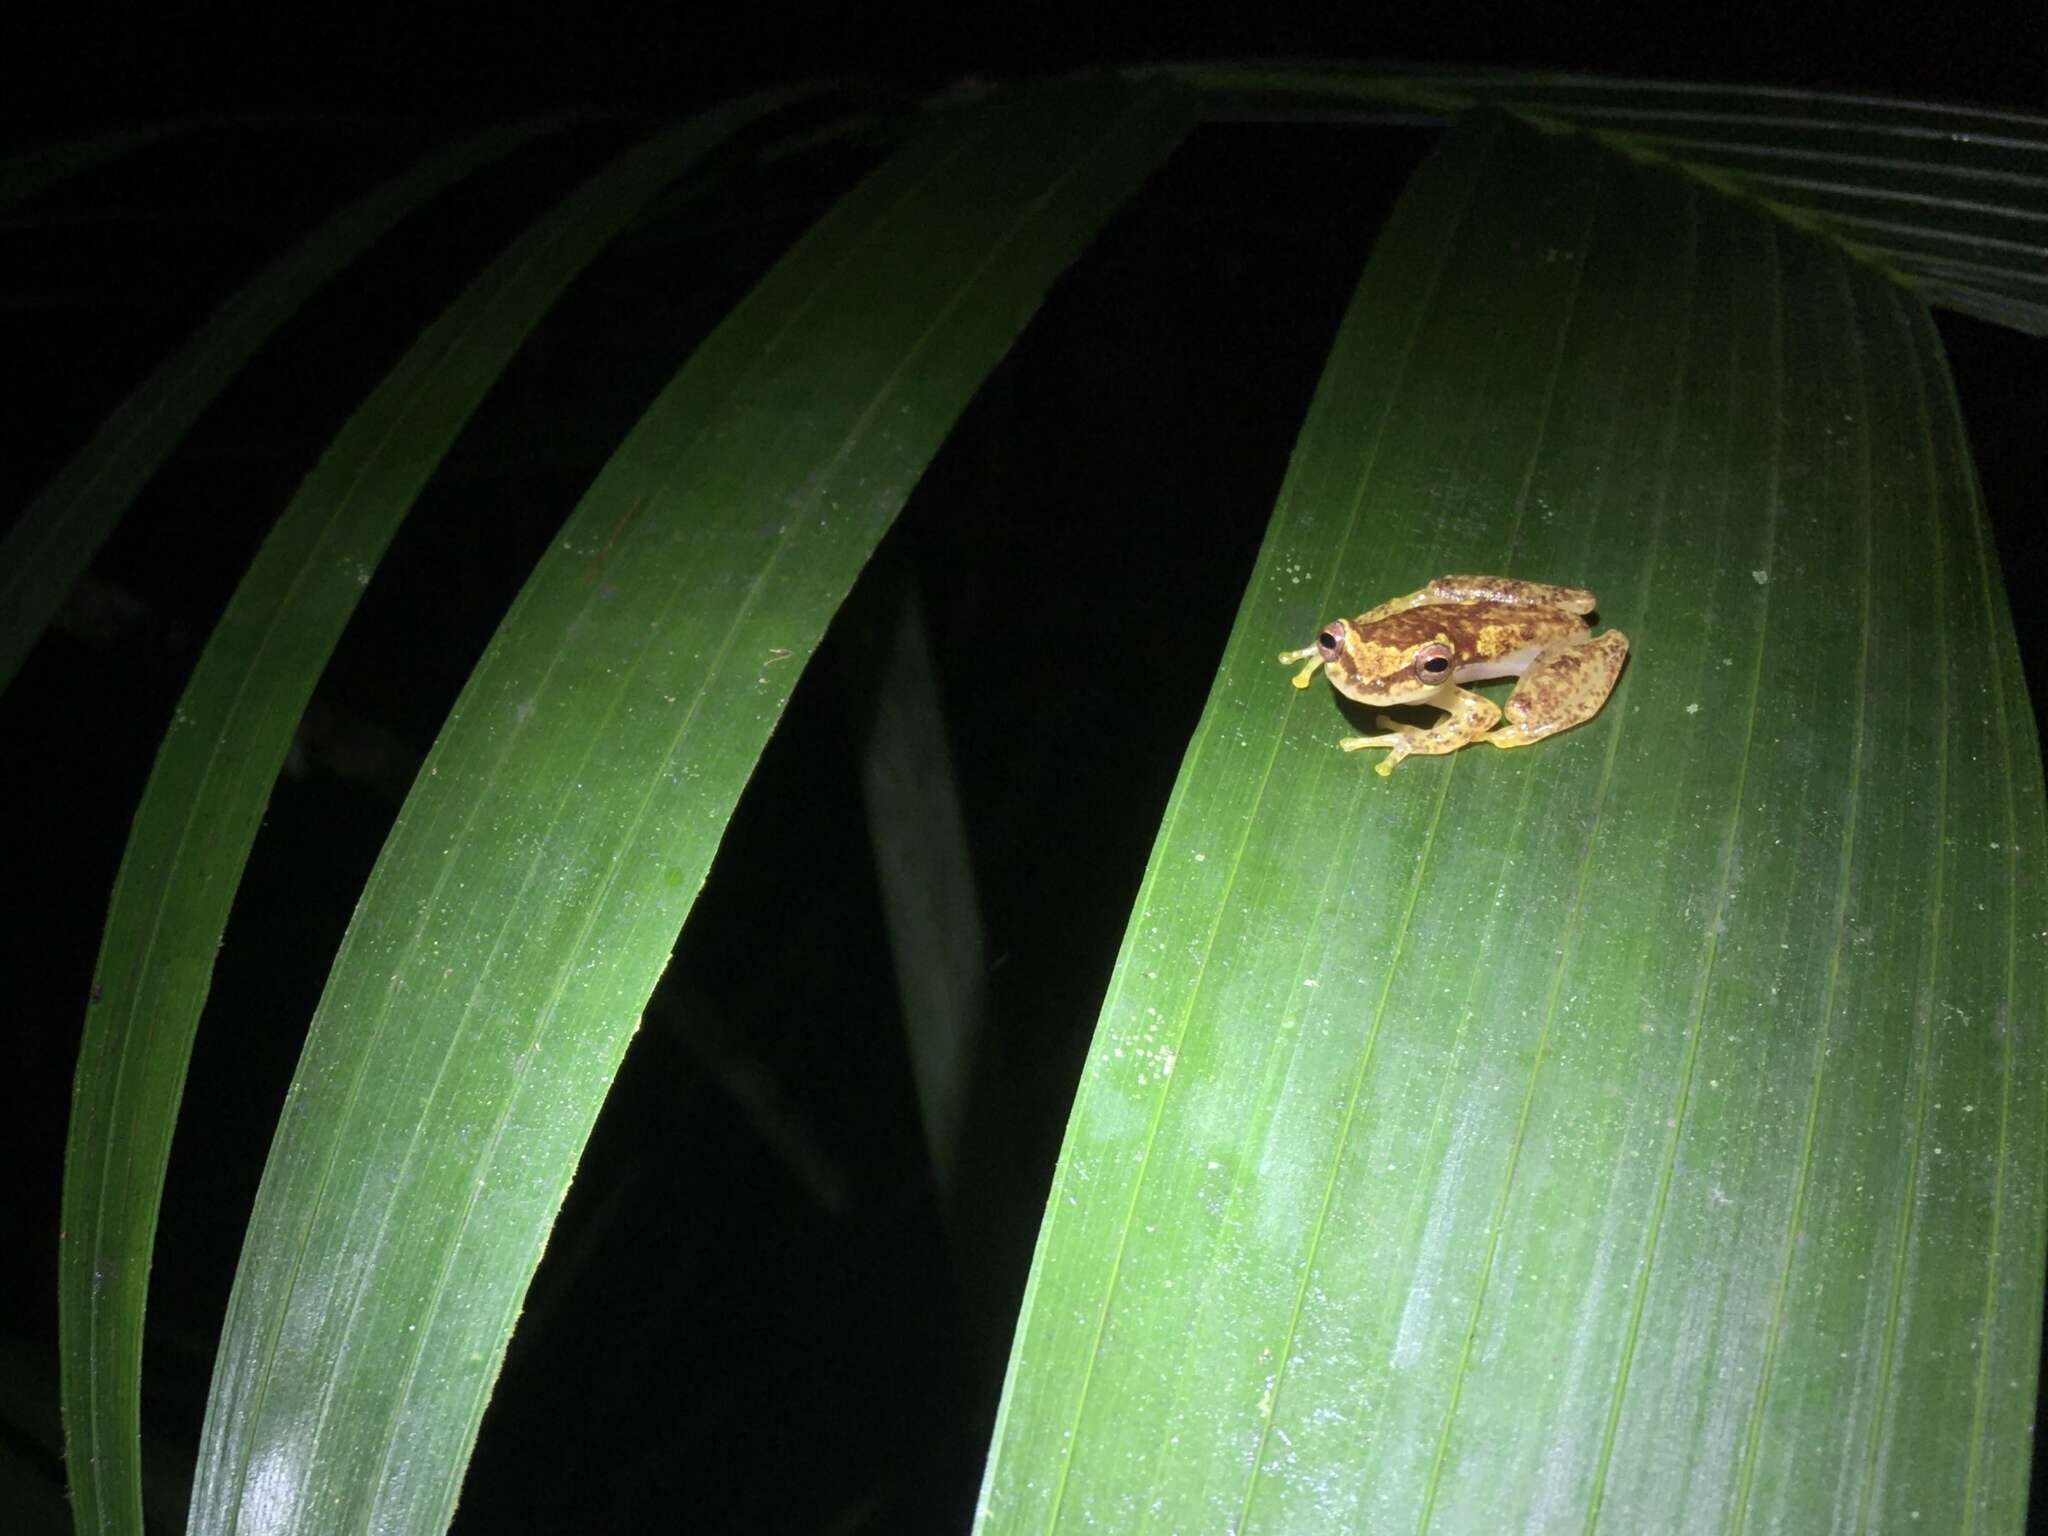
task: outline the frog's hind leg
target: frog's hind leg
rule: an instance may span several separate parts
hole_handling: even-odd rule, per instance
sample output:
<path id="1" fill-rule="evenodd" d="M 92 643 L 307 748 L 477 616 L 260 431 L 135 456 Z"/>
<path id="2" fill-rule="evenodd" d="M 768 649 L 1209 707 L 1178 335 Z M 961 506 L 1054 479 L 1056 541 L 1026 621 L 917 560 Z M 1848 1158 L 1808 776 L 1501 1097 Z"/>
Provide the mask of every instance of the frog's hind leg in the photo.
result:
<path id="1" fill-rule="evenodd" d="M 1579 615 L 1592 613 L 1597 605 L 1591 591 L 1498 576 L 1466 574 L 1438 576 L 1430 581 L 1425 587 L 1381 603 L 1354 621 L 1362 627 L 1422 605 L 1494 603 L 1514 607 L 1544 607 Z"/>
<path id="2" fill-rule="evenodd" d="M 1500 708 L 1484 696 L 1449 684 L 1420 702 L 1447 712 L 1444 718 L 1428 729 L 1406 725 L 1381 715 L 1376 721 L 1389 735 L 1344 738 L 1338 744 L 1346 753 L 1374 746 L 1393 749 L 1374 768 L 1383 777 L 1408 755 L 1436 755 L 1454 751 L 1485 735 L 1501 718 Z"/>
<path id="3" fill-rule="evenodd" d="M 1539 654 L 1522 676 L 1505 704 L 1506 723 L 1485 738 L 1499 748 L 1522 747 L 1588 720 L 1601 709 L 1612 690 L 1628 653 L 1628 640 L 1620 631 L 1610 630 L 1593 639 L 1581 634 L 1564 639 Z"/>

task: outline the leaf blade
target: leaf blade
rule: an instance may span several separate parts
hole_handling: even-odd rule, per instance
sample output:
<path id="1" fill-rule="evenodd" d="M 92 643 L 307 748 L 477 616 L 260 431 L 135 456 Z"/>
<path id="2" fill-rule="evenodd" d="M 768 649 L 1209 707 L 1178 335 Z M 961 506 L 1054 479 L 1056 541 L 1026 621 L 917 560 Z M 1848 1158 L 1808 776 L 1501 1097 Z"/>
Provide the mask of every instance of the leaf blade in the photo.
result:
<path id="1" fill-rule="evenodd" d="M 700 349 L 610 463 L 519 600 L 470 684 L 372 878 L 316 1020 L 258 1202 L 217 1371 L 194 1503 L 194 1528 L 439 1529 L 445 1524 L 516 1311 L 595 1112 L 751 767 L 832 611 L 966 399 L 1079 245 L 1180 136 L 1186 113 L 1170 95 L 1047 90 L 957 116 L 887 163 L 809 234 Z"/>
<path id="2" fill-rule="evenodd" d="M 2039 1116 L 1973 1137 L 1963 1103 L 2039 1104 L 2040 959 L 2020 940 L 2040 897 L 1966 859 L 1943 876 L 1994 911 L 1975 956 L 1915 981 L 1948 946 L 1921 912 L 1929 880 L 1980 804 L 2013 828 L 2004 858 L 2039 863 L 2040 765 L 2022 714 L 2001 703 L 1997 754 L 1967 753 L 1975 722 L 2019 687 L 1993 568 L 1976 559 L 1938 609 L 1921 591 L 1926 549 L 1985 547 L 1959 430 L 1899 380 L 1941 378 L 1925 314 L 1892 284 L 1745 203 L 1574 143 L 1475 119 L 1448 136 L 1388 228 L 1341 333 L 1152 858 L 1069 1123 L 992 1444 L 977 1529 L 1678 1528 L 1700 1523 L 1822 1530 L 1881 1526 L 1907 1507 L 2010 1530 L 2022 1519 L 2041 1223 Z M 1320 623 L 1447 570 L 1500 570 L 1594 588 L 1634 656 L 1600 718 L 1536 751 L 1409 761 L 1385 785 L 1328 746 L 1344 725 L 1324 694 L 1275 689 L 1271 655 Z M 1968 1148 L 1916 1193 L 1900 1141 L 1872 1137 L 1922 1099 L 1952 1106 L 1928 1142 Z M 1915 702 L 1970 681 L 1942 721 L 1953 782 L 1938 803 L 1913 800 L 1931 726 Z M 1917 999 L 2006 1027 L 1932 1033 L 1916 1066 Z M 2015 1385 L 1979 1370 L 1987 1330 L 2009 1337 Z M 1899 1302 L 1883 1282 L 1840 1295 L 1855 1272 L 1912 1276 Z M 1996 1174 L 1998 1233 L 1967 1195 Z"/>
<path id="3" fill-rule="evenodd" d="M 140 1531 L 143 1526 L 139 1439 L 145 1290 L 169 1150 L 193 1042 L 231 902 L 301 712 L 374 567 L 429 476 L 541 315 L 587 262 L 681 168 L 781 98 L 743 100 L 635 147 L 557 206 L 471 285 L 353 415 L 266 539 L 193 674 L 140 804 L 109 907 L 80 1053 L 65 1163 L 64 1232 L 59 1278 L 62 1381 L 78 1529 Z"/>
<path id="4" fill-rule="evenodd" d="M 1399 102 L 1433 114 L 1454 116 L 1484 105 L 1509 110 L 1541 125 L 1595 132 L 1626 153 L 1659 157 L 1728 190 L 1756 197 L 1782 216 L 1842 242 L 1933 301 L 2030 334 L 2048 334 L 2048 297 L 2041 272 L 2048 263 L 2048 121 L 2037 114 L 1806 90 L 1511 71 L 1363 71 L 1310 66 L 1207 64 L 1170 66 L 1163 73 L 1228 93 Z"/>

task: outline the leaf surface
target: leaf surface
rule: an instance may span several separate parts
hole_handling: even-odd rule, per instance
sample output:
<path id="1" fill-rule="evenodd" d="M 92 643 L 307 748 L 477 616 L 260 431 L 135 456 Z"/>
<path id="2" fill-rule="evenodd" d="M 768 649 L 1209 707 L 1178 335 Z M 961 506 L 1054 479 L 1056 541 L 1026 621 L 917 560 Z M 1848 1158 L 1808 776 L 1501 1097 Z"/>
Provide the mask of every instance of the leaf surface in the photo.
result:
<path id="1" fill-rule="evenodd" d="M 603 471 L 522 593 L 436 745 L 369 882 L 314 1022 L 256 1205 L 217 1363 L 194 1498 L 194 1531 L 437 1531 L 445 1527 L 515 1317 L 591 1125 L 752 767 L 832 614 L 959 412 L 1061 270 L 1177 140 L 1187 119 L 1177 93 L 1046 88 L 951 111 L 858 187 L 790 252 L 681 370 Z"/>
<path id="2" fill-rule="evenodd" d="M 388 544 L 428 478 L 518 348 L 573 277 L 682 168 L 783 97 L 744 100 L 640 144 L 551 211 L 468 288 L 355 413 L 278 521 L 223 616 L 178 707 L 139 807 L 112 896 L 84 1028 L 68 1133 L 59 1286 L 62 1377 L 76 1525 L 82 1531 L 143 1529 L 139 1405 L 146 1289 L 167 1162 L 196 1030 L 232 901 L 292 735 L 332 650 Z"/>
<path id="3" fill-rule="evenodd" d="M 1625 152 L 1666 160 L 1728 191 L 1757 198 L 1785 218 L 1819 230 L 1904 281 L 1926 300 L 2037 336 L 2048 336 L 2048 116 L 1946 103 L 1783 88 L 1505 71 L 1457 73 L 1206 64 L 1171 67 L 1175 77 L 1283 103 L 1317 98 L 1355 103 L 1402 103 L 1435 114 L 1460 114 L 1483 104 L 1508 109 L 1538 123 L 1595 132 Z"/>
<path id="4" fill-rule="evenodd" d="M 1337 340 L 1151 860 L 1078 1092 L 1030 1279 L 978 1513 L 982 1532 L 1236 1530 L 2019 1531 L 2025 1508 L 2043 1255 L 2043 784 L 2009 623 L 1942 357 L 1924 308 L 1886 277 L 1754 204 L 1600 146 L 1479 115 L 1445 138 L 1383 234 Z M 1274 658 L 1328 621 L 1461 570 L 1588 586 L 1633 648 L 1616 692 L 1593 721 L 1524 750 L 1409 759 L 1387 780 L 1333 744 L 1371 721 L 1321 683 L 1297 693 Z"/>

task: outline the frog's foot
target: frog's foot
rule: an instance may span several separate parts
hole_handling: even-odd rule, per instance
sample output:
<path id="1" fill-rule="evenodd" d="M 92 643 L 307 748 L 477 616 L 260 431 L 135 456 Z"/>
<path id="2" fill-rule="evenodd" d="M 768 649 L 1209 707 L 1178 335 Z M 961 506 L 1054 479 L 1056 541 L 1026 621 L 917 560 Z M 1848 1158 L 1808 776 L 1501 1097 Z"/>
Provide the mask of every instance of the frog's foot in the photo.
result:
<path id="1" fill-rule="evenodd" d="M 1391 748 L 1389 756 L 1376 765 L 1376 772 L 1385 777 L 1408 755 L 1438 755 L 1456 751 L 1491 730 L 1500 719 L 1500 709 L 1485 697 L 1448 684 L 1420 702 L 1445 712 L 1444 717 L 1426 730 L 1381 715 L 1376 722 L 1389 735 L 1347 738 L 1338 744 L 1347 752 L 1373 746 Z"/>
<path id="2" fill-rule="evenodd" d="M 1308 687 L 1315 672 L 1322 663 L 1319 646 L 1313 645 L 1298 650 L 1282 653 L 1278 658 L 1284 665 L 1307 659 L 1308 663 L 1291 680 L 1294 688 L 1303 689 Z"/>
<path id="3" fill-rule="evenodd" d="M 1375 722 L 1390 735 L 1345 737 L 1337 744 L 1346 753 L 1371 748 L 1391 748 L 1390 754 L 1375 765 L 1375 772 L 1382 777 L 1390 775 L 1396 765 L 1417 749 L 1415 742 L 1426 734 L 1420 728 L 1395 721 L 1385 716 L 1379 716 Z"/>

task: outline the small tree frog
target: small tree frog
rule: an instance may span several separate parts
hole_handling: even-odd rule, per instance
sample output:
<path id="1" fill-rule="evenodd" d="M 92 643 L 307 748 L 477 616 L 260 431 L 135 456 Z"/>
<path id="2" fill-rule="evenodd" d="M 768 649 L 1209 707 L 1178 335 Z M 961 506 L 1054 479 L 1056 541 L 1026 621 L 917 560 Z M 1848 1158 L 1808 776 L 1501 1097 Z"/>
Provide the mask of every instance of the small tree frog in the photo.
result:
<path id="1" fill-rule="evenodd" d="M 1375 769 L 1383 777 L 1407 756 L 1445 754 L 1482 739 L 1502 748 L 1522 747 L 1588 720 L 1600 710 L 1614 686 L 1629 649 L 1625 634 L 1611 629 L 1594 638 L 1584 616 L 1596 608 L 1592 592 L 1491 575 L 1440 576 L 1418 591 L 1387 601 L 1354 619 L 1336 619 L 1322 628 L 1313 645 L 1281 655 L 1282 663 L 1308 662 L 1292 680 L 1296 688 L 1307 688 L 1318 664 L 1339 693 L 1363 703 L 1388 706 L 1426 703 L 1446 716 L 1428 729 L 1378 717 L 1385 735 L 1348 737 L 1337 743 L 1347 752 L 1374 746 L 1392 749 Z M 1509 676 L 1520 678 L 1504 705 L 1508 723 L 1498 728 L 1503 708 L 1459 684 Z"/>

